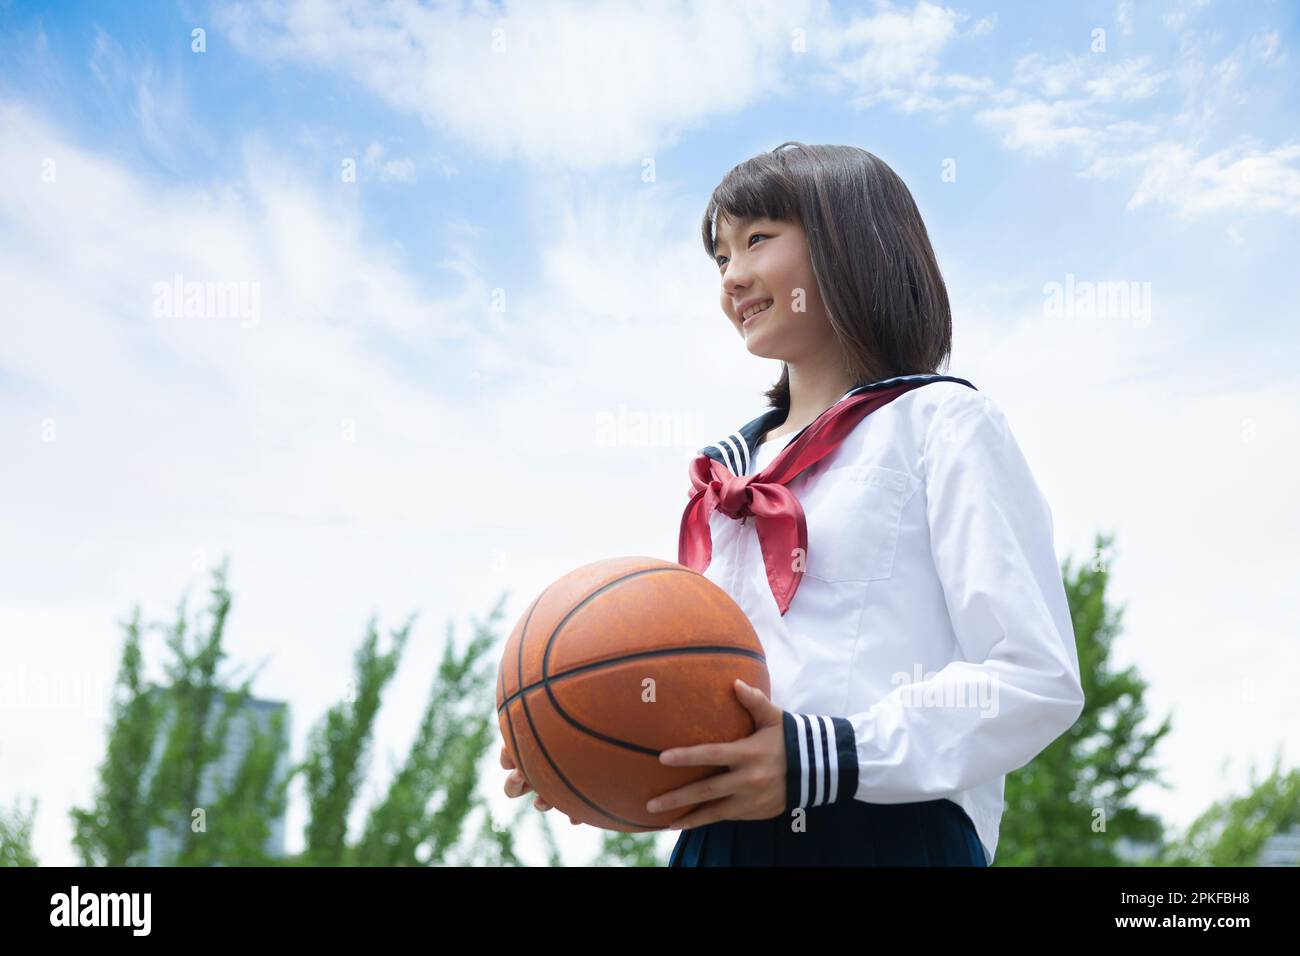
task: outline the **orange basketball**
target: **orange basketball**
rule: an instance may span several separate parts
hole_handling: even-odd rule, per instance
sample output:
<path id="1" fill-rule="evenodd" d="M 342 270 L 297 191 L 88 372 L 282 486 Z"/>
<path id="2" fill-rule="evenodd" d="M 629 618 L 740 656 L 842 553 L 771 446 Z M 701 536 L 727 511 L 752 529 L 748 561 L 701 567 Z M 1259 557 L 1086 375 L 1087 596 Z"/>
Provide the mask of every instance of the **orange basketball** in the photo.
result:
<path id="1" fill-rule="evenodd" d="M 611 830 L 634 832 L 661 829 L 693 810 L 697 803 L 651 814 L 644 807 L 651 798 L 727 769 L 707 766 L 668 767 L 658 761 L 663 750 L 709 742 L 727 742 L 753 734 L 754 721 L 737 697 L 733 681 L 738 678 L 770 695 L 770 683 L 762 647 L 746 615 L 722 589 L 697 572 L 673 562 L 637 556 L 604 560 L 575 569 L 547 587 L 524 613 L 506 644 L 497 682 L 497 709 L 502 736 L 516 767 L 544 800 L 576 821 Z"/>

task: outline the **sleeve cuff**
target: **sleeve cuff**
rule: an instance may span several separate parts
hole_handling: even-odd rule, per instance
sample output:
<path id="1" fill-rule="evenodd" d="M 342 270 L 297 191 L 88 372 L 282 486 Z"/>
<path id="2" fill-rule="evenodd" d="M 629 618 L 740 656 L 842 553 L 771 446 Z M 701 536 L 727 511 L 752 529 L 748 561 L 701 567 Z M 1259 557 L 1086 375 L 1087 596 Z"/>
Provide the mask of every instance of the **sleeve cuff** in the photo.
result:
<path id="1" fill-rule="evenodd" d="M 792 713 L 787 711 L 782 714 L 787 762 L 786 788 L 787 796 L 786 814 L 793 809 L 847 801 L 855 798 L 858 782 L 858 763 L 855 734 L 851 723 L 844 718 Z"/>

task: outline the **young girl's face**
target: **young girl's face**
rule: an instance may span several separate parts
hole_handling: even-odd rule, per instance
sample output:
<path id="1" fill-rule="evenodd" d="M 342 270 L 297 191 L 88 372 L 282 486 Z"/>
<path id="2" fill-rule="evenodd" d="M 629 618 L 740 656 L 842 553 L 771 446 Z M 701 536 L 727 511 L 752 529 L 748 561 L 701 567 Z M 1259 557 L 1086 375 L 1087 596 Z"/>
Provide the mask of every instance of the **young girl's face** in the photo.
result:
<path id="1" fill-rule="evenodd" d="M 805 230 L 798 222 L 762 218 L 738 222 L 720 216 L 717 224 L 715 255 L 721 278 L 720 305 L 752 354 L 791 362 L 836 346 L 813 273 Z M 771 305 L 746 322 L 743 315 L 753 303 L 762 304 L 770 301 Z"/>

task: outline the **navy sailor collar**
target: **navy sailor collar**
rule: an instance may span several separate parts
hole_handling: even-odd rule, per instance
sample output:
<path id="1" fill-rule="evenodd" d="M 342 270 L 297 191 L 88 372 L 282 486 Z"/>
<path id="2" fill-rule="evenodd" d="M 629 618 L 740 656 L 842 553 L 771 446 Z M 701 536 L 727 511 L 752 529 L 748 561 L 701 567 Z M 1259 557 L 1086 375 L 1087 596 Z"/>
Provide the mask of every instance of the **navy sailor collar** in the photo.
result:
<path id="1" fill-rule="evenodd" d="M 722 463 L 735 475 L 743 475 L 748 472 L 751 460 L 764 434 L 783 423 L 788 415 L 788 409 L 772 408 L 716 442 L 699 449 L 699 453 Z M 835 404 L 855 395 L 883 389 L 903 381 L 919 380 L 956 382 L 974 389 L 974 385 L 962 378 L 932 373 L 920 373 L 897 376 L 855 387 L 846 392 Z M 796 441 L 808 425 L 790 438 L 790 442 Z"/>

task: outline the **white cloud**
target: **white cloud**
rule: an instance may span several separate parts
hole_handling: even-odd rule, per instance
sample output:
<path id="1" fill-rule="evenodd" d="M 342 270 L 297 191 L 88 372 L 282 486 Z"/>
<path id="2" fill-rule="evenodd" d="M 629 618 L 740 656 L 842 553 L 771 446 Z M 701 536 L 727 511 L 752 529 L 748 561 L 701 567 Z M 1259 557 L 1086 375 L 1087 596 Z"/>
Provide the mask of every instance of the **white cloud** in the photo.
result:
<path id="1" fill-rule="evenodd" d="M 1239 142 L 1203 156 L 1204 132 L 1224 101 L 1238 106 L 1248 101 L 1240 86 L 1242 58 L 1247 47 L 1262 61 L 1273 59 L 1279 44 L 1275 30 L 1259 34 L 1206 70 L 1201 37 L 1187 30 L 1181 33 L 1178 63 L 1170 70 L 1152 70 L 1149 55 L 1115 61 L 1096 54 L 1050 56 L 1035 52 L 1016 58 L 1009 86 L 985 77 L 940 72 L 944 53 L 956 37 L 986 34 L 983 21 L 963 34 L 958 30 L 965 16 L 922 1 L 908 14 L 884 5 L 873 15 L 854 19 L 825 50 L 833 71 L 814 82 L 837 94 L 846 83 L 858 94 L 849 101 L 859 109 L 883 102 L 904 113 L 974 107 L 974 120 L 994 132 L 1004 147 L 1044 157 L 1068 148 L 1078 154 L 1083 178 L 1129 178 L 1137 183 L 1128 208 L 1134 208 L 1155 199 L 1173 204 L 1182 216 L 1220 210 L 1293 212 L 1293 182 L 1297 171 L 1289 145 L 1262 151 Z M 1151 113 L 1147 101 L 1168 91 L 1171 77 L 1186 106 L 1170 119 Z M 1157 139 L 1162 118 L 1174 129 L 1186 130 L 1185 139 Z M 1131 7 L 1122 2 L 1115 12 L 1125 34 L 1131 33 Z M 1204 3 L 1194 1 L 1173 13 L 1178 27 Z M 1148 107 L 1146 116 L 1122 115 L 1138 103 Z"/>
<path id="2" fill-rule="evenodd" d="M 1051 99 L 1073 93 L 1090 103 L 1119 99 L 1144 99 L 1156 93 L 1168 73 L 1149 73 L 1150 57 L 1134 57 L 1113 64 L 1099 54 L 1069 55 L 1054 60 L 1039 52 L 1019 57 L 1014 65 L 1013 82 Z"/>
<path id="3" fill-rule="evenodd" d="M 825 49 L 828 58 L 842 60 L 838 68 L 842 74 L 864 88 L 888 88 L 908 81 L 937 67 L 940 53 L 956 37 L 962 17 L 954 10 L 921 1 L 909 12 L 898 12 L 887 7 L 875 15 L 855 18 L 842 30 L 827 38 Z"/>
<path id="4" fill-rule="evenodd" d="M 1120 26 L 1122 35 L 1130 36 L 1134 33 L 1132 19 L 1132 5 L 1130 0 L 1122 0 L 1116 5 L 1115 17 L 1116 21 Z"/>
<path id="5" fill-rule="evenodd" d="M 814 84 L 833 91 L 847 90 L 852 107 L 864 109 L 882 101 L 905 113 L 920 111 L 946 111 L 978 101 L 978 94 L 992 94 L 994 87 L 993 81 L 964 74 L 940 72 L 944 50 L 961 37 L 984 37 L 993 31 L 997 15 L 982 19 L 963 32 L 962 27 L 970 18 L 953 9 L 919 0 L 910 10 L 901 11 L 883 2 L 872 15 L 852 17 L 845 25 L 832 28 L 830 24 L 823 25 L 825 35 L 819 50 L 829 70 L 814 80 Z"/>
<path id="6" fill-rule="evenodd" d="M 1088 57 L 1068 55 L 1056 61 L 1041 53 L 1030 53 L 1017 58 L 1013 68 L 1013 81 L 1020 86 L 1033 88 L 1037 92 L 1049 97 L 1062 96 L 1080 85 L 1091 63 L 1097 61 Z"/>
<path id="7" fill-rule="evenodd" d="M 193 120 L 195 112 L 188 100 L 184 71 L 177 69 L 164 77 L 156 66 L 149 62 L 136 62 L 114 38 L 96 26 L 88 66 L 100 87 L 104 108 L 127 111 L 137 125 L 144 145 L 155 158 L 167 164 L 174 164 L 187 146 L 211 147 L 211 137 L 203 125 Z"/>
<path id="8" fill-rule="evenodd" d="M 1162 21 L 1172 29 L 1181 29 L 1203 8 L 1208 4 L 1209 0 L 1178 0 L 1173 9 L 1162 12 Z"/>
<path id="9" fill-rule="evenodd" d="M 969 16 L 923 0 L 903 11 L 883 2 L 872 15 L 837 19 L 835 11 L 804 0 L 796 3 L 767 0 L 733 7 L 616 2 L 593 6 L 505 4 L 497 15 L 486 9 L 467 11 L 332 0 L 297 0 L 286 5 L 240 2 L 219 11 L 216 24 L 249 56 L 307 64 L 351 76 L 394 108 L 423 117 L 429 125 L 447 130 L 490 156 L 582 169 L 637 161 L 674 142 L 682 130 L 786 91 L 796 57 L 809 56 L 823 72 L 813 74 L 812 85 L 848 91 L 856 107 L 886 101 L 904 111 L 943 110 L 975 102 L 977 93 L 990 92 L 990 81 L 938 70 L 940 54 L 955 38 L 987 36 L 995 28 L 996 14 L 961 31 Z"/>
<path id="10" fill-rule="evenodd" d="M 736 6 L 709 5 L 665 7 L 654 3 L 505 3 L 499 8 L 426 7 L 336 0 L 295 0 L 289 4 L 237 3 L 217 11 L 216 25 L 249 56 L 307 64 L 351 77 L 393 108 L 416 115 L 497 160 L 518 157 L 533 163 L 580 169 L 636 162 L 673 143 L 681 130 L 734 111 L 781 87 L 784 67 L 792 55 L 792 28 L 811 26 L 812 3 L 769 0 Z"/>
<path id="11" fill-rule="evenodd" d="M 1022 149 L 1034 155 L 1050 154 L 1066 144 L 1090 148 L 1101 136 L 1094 127 L 1079 122 L 1081 108 L 1079 104 L 1066 101 L 1047 102 L 1033 101 L 1013 106 L 982 110 L 975 115 L 978 121 L 1001 132 L 1001 144 L 1011 149 Z"/>
<path id="12" fill-rule="evenodd" d="M 1140 180 L 1128 204 L 1130 210 L 1155 201 L 1169 205 L 1183 218 L 1225 212 L 1278 212 L 1292 216 L 1300 215 L 1300 144 L 1294 143 L 1268 150 L 1237 145 L 1203 156 L 1191 148 L 1176 143 L 1162 142 L 1135 151 L 1130 155 L 1099 158 L 1085 171 L 1085 175 L 1112 178 L 1129 169 L 1140 173 Z"/>
<path id="13" fill-rule="evenodd" d="M 975 120 L 998 134 L 1003 146 L 1041 156 L 1067 148 L 1078 154 L 1084 178 L 1119 179 L 1136 183 L 1127 207 L 1133 209 L 1153 201 L 1168 204 L 1182 217 L 1222 212 L 1280 212 L 1286 215 L 1300 215 L 1300 154 L 1290 142 L 1267 150 L 1242 141 L 1207 153 L 1201 144 L 1206 137 L 1196 131 L 1207 129 L 1220 101 L 1247 102 L 1239 87 L 1241 51 L 1228 54 L 1207 72 L 1199 42 L 1186 41 L 1176 70 L 1151 72 L 1149 57 L 1135 57 L 1112 65 L 1095 56 L 1068 55 L 1054 60 L 1036 52 L 1017 59 L 1013 72 L 1014 87 L 1001 91 L 1010 102 L 976 111 Z M 1145 100 L 1160 92 L 1172 76 L 1189 109 L 1176 115 L 1171 126 L 1189 129 L 1185 141 L 1161 135 L 1152 113 L 1139 120 L 1117 113 L 1132 101 Z"/>
<path id="14" fill-rule="evenodd" d="M 216 22 L 250 56 L 310 64 L 350 75 L 395 108 L 419 115 L 498 159 L 513 156 L 561 169 L 638 161 L 710 115 L 733 111 L 781 89 L 789 63 L 792 30 L 805 30 L 810 51 L 825 68 L 809 81 L 863 109 L 882 102 L 903 113 L 973 108 L 975 120 L 993 131 L 1005 147 L 1044 156 L 1069 148 L 1079 153 L 1083 177 L 1124 175 L 1139 180 L 1129 207 L 1168 196 L 1183 213 L 1219 208 L 1237 195 L 1252 209 L 1292 208 L 1273 197 L 1290 189 L 1285 146 L 1266 155 L 1263 187 L 1221 188 L 1215 181 L 1237 179 L 1260 164 L 1248 159 L 1237 173 L 1197 173 L 1179 190 L 1169 187 L 1169 160 L 1194 147 L 1156 141 L 1152 120 L 1118 112 L 1163 93 L 1171 76 L 1201 115 L 1180 114 L 1178 122 L 1206 123 L 1216 110 L 1211 100 L 1193 95 L 1206 83 L 1199 42 L 1188 32 L 1175 70 L 1158 72 L 1144 55 L 1115 62 L 1105 56 L 1024 54 L 1015 61 L 1011 85 L 1003 87 L 990 78 L 942 69 L 945 54 L 958 39 L 988 35 L 992 19 L 965 26 L 970 18 L 953 9 L 921 0 L 907 9 L 883 3 L 872 13 L 837 22 L 833 10 L 750 4 L 725 13 L 711 6 L 666 11 L 628 2 L 593 7 L 506 5 L 497 13 L 326 0 L 298 0 L 287 5 L 239 3 L 220 11 Z M 381 180 L 413 182 L 416 164 L 410 159 L 381 159 L 375 143 L 365 164 Z M 1235 96 L 1240 57 L 1234 52 L 1209 72 L 1219 97 Z M 1276 36 L 1257 34 L 1251 46 L 1265 60 L 1277 49 Z M 1198 171 L 1217 162 L 1215 155 L 1179 161 Z M 1122 3 L 1115 16 L 1126 25 L 1132 12 Z M 1148 157 L 1150 165 L 1133 168 L 1133 157 Z M 580 144 L 570 134 L 575 127 L 585 130 Z"/>
<path id="15" fill-rule="evenodd" d="M 1286 53 L 1277 54 L 1280 48 L 1280 38 L 1278 30 L 1268 30 L 1255 35 L 1250 39 L 1250 50 L 1261 61 L 1276 64 L 1284 63 L 1286 59 Z"/>
<path id="16" fill-rule="evenodd" d="M 385 148 L 378 141 L 372 141 L 367 147 L 363 157 L 363 166 L 383 182 L 392 181 L 411 183 L 416 181 L 414 161 L 408 158 L 392 159 L 383 159 Z"/>
<path id="17" fill-rule="evenodd" d="M 1126 60 L 1103 68 L 1098 75 L 1087 80 L 1083 87 L 1094 100 L 1103 101 L 1117 99 L 1143 99 L 1154 95 L 1169 74 L 1163 72 L 1154 74 L 1146 72 L 1150 61 L 1148 56 Z"/>

